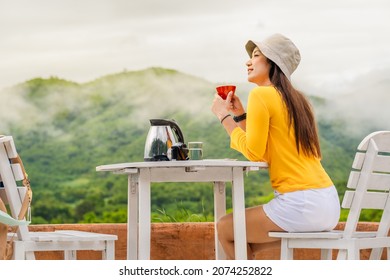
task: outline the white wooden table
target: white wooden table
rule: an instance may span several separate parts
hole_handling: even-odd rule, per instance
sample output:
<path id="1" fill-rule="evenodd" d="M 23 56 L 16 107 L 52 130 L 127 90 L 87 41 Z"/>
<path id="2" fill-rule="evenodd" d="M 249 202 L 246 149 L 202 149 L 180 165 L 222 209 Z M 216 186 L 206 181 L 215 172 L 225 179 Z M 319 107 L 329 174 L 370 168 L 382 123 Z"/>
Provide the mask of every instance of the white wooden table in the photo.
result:
<path id="1" fill-rule="evenodd" d="M 217 221 L 222 216 L 226 214 L 226 201 L 225 182 L 232 182 L 232 198 L 235 244 L 235 259 L 247 259 L 245 219 L 244 178 L 244 172 L 251 171 L 255 171 L 263 168 L 267 168 L 267 164 L 263 162 L 235 161 L 236 160 L 190 160 L 188 161 L 174 161 L 142 162 L 124 163 L 105 165 L 96 167 L 96 171 L 106 171 L 128 175 L 128 190 L 127 259 L 150 259 L 151 221 L 151 199 L 150 186 L 152 182 L 214 182 L 214 220 Z M 225 255 L 218 241 L 217 229 L 215 226 L 215 237 L 216 259 L 224 259 Z"/>

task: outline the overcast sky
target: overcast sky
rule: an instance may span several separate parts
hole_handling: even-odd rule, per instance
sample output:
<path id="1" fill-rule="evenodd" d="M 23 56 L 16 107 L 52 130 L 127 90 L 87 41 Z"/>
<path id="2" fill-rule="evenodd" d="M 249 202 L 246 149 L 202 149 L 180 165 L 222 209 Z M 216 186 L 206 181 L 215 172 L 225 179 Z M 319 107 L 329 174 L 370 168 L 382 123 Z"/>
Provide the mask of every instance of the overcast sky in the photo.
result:
<path id="1" fill-rule="evenodd" d="M 108 74 L 129 70 L 138 70 L 153 66 L 167 67 L 207 79 L 212 82 L 246 82 L 245 62 L 247 58 L 244 46 L 248 39 L 260 40 L 273 33 L 282 33 L 291 38 L 301 51 L 302 61 L 292 79 L 301 84 L 315 84 L 336 83 L 356 77 L 362 73 L 390 67 L 390 0 L 285 0 L 198 0 L 194 1 L 178 0 L 58 0 L 0 0 L 0 89 L 37 77 L 46 77 L 54 76 L 78 82 L 87 82 Z"/>

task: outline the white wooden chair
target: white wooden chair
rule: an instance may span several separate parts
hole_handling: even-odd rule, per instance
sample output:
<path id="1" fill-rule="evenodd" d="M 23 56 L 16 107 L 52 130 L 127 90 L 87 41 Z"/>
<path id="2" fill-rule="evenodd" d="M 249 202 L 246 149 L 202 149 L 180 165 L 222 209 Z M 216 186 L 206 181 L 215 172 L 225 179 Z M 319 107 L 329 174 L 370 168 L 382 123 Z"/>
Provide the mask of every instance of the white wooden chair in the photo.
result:
<path id="1" fill-rule="evenodd" d="M 380 259 L 384 248 L 387 248 L 387 258 L 390 259 L 390 237 L 388 236 L 390 223 L 390 197 L 389 193 L 390 185 L 390 131 L 379 131 L 370 134 L 359 144 L 347 185 L 348 190 L 345 193 L 342 204 L 342 208 L 350 208 L 344 231 L 316 232 L 270 232 L 269 236 L 281 238 L 281 259 L 293 259 L 293 248 L 317 248 L 321 249 L 321 259 L 332 259 L 332 249 L 339 249 L 337 259 L 360 259 L 360 250 L 372 248 L 370 259 Z M 378 230 L 373 232 L 358 232 L 356 229 L 362 209 L 383 209 L 382 215 L 379 225 Z"/>
<path id="2" fill-rule="evenodd" d="M 104 234 L 80 231 L 65 231 L 43 232 L 29 232 L 28 223 L 24 223 L 17 225 L 17 234 L 9 234 L 9 238 L 13 238 L 13 259 L 35 259 L 35 251 L 64 251 L 64 259 L 77 259 L 77 250 L 89 250 L 102 251 L 102 259 L 115 259 L 115 245 L 116 235 Z M 0 136 L 0 182 L 2 182 L 0 189 L 0 196 L 3 202 L 10 207 L 10 215 L 15 220 L 25 220 L 24 213 L 26 213 L 23 208 L 29 205 L 24 202 L 27 198 L 31 203 L 31 193 L 26 185 L 18 186 L 18 182 L 26 179 L 22 162 L 16 163 L 13 159 L 18 158 L 18 156 L 12 136 Z M 9 219 L 11 226 L 13 221 Z"/>

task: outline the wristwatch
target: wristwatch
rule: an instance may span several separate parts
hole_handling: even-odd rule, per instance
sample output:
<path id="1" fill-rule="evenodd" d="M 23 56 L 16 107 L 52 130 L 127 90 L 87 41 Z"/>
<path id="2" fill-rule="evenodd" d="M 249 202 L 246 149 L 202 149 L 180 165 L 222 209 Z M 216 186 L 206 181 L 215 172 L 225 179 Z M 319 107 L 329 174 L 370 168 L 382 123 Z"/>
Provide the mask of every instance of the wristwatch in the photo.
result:
<path id="1" fill-rule="evenodd" d="M 246 113 L 243 114 L 238 116 L 234 116 L 233 119 L 236 123 L 237 123 L 246 119 Z"/>

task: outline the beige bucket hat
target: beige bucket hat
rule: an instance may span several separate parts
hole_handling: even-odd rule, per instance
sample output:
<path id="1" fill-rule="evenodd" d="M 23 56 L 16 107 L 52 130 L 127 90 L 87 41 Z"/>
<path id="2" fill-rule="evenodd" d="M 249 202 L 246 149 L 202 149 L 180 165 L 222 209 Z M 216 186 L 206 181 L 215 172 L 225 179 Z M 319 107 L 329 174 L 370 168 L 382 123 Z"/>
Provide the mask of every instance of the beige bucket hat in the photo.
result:
<path id="1" fill-rule="evenodd" d="M 281 70 L 286 76 L 289 80 L 291 75 L 295 70 L 299 64 L 301 58 L 300 53 L 298 49 L 292 41 L 286 37 L 280 34 L 274 34 L 267 38 L 261 42 L 257 42 L 250 40 L 246 43 L 245 47 L 250 57 L 251 57 L 254 49 L 258 47 L 264 56 L 273 61 Z"/>

